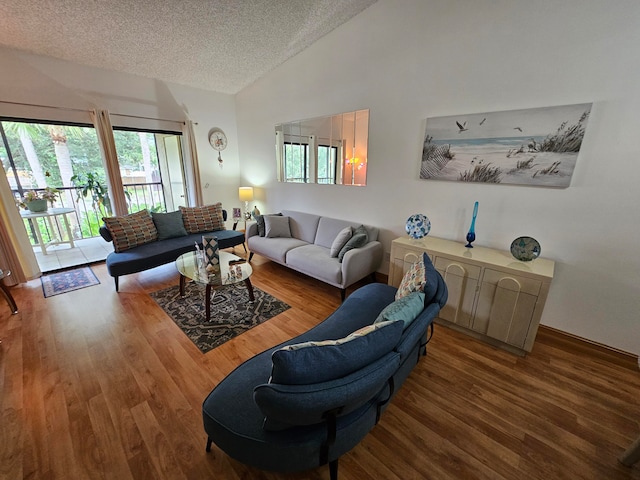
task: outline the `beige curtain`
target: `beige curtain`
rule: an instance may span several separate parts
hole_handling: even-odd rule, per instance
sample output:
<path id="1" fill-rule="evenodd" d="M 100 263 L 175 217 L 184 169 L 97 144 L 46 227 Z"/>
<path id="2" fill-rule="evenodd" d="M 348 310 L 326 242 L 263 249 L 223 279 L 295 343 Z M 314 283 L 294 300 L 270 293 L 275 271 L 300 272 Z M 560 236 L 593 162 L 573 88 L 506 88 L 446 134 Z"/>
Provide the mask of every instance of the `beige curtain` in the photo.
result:
<path id="1" fill-rule="evenodd" d="M 122 182 L 111 122 L 108 110 L 94 110 L 90 112 L 92 121 L 96 130 L 103 158 L 105 162 L 108 183 L 109 187 L 111 204 L 115 215 L 126 215 L 128 212 L 128 208 L 122 185 Z"/>
<path id="2" fill-rule="evenodd" d="M 31 246 L 24 222 L 15 205 L 15 200 L 5 173 L 4 168 L 0 168 L 0 269 L 12 271 L 12 275 L 4 280 L 7 285 L 15 285 L 40 276 L 41 274 L 36 257 Z"/>
<path id="3" fill-rule="evenodd" d="M 201 183 L 199 164 L 193 122 L 189 120 L 183 125 L 183 152 L 184 164 L 187 187 L 188 204 L 191 206 L 199 206 L 203 205 L 203 195 Z"/>

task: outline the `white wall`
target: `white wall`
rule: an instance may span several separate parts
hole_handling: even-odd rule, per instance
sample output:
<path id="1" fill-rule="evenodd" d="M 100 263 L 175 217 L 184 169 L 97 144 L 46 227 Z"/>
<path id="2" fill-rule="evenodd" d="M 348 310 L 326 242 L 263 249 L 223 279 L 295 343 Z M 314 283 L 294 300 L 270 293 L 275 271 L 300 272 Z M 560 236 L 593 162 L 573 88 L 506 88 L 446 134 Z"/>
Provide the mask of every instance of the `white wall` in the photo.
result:
<path id="1" fill-rule="evenodd" d="M 237 189 L 239 173 L 238 148 L 236 125 L 235 100 L 233 96 L 167 83 L 152 79 L 85 66 L 41 56 L 31 55 L 0 47 L 0 115 L 51 120 L 72 121 L 91 123 L 88 110 L 95 108 L 107 109 L 113 114 L 130 115 L 177 121 L 181 122 L 188 118 L 197 123 L 195 131 L 205 204 L 221 201 L 231 217 L 231 208 L 240 206 Z M 222 152 L 223 168 L 219 167 L 216 151 L 211 148 L 208 141 L 208 131 L 217 126 L 226 132 L 229 147 Z M 152 121 L 114 116 L 111 123 L 125 122 L 133 126 L 155 127 Z M 1 101 L 64 107 L 84 111 L 60 110 L 15 106 Z M 177 123 L 156 122 L 158 127 L 180 131 L 181 125 Z"/>
<path id="2" fill-rule="evenodd" d="M 434 224 L 430 235 L 462 241 L 468 229 L 474 200 L 480 204 L 476 226 L 477 244 L 506 250 L 515 237 L 528 234 L 540 240 L 543 256 L 556 261 L 556 273 L 541 323 L 629 352 L 640 354 L 640 283 L 638 186 L 640 182 L 640 158 L 636 132 L 640 130 L 640 64 L 636 48 L 640 43 L 640 3 L 635 0 L 564 0 L 382 0 L 237 95 L 238 130 L 240 139 L 241 183 L 259 187 L 257 203 L 263 212 L 290 208 L 370 223 L 381 227 L 385 251 L 389 252 L 391 239 L 404 234 L 404 222 L 411 213 L 426 213 Z M 419 180 L 418 172 L 426 117 L 593 102 L 590 120 L 570 188 L 554 189 Z M 339 186 L 282 184 L 275 182 L 274 124 L 364 108 L 370 108 L 369 165 L 368 186 L 361 188 Z"/>

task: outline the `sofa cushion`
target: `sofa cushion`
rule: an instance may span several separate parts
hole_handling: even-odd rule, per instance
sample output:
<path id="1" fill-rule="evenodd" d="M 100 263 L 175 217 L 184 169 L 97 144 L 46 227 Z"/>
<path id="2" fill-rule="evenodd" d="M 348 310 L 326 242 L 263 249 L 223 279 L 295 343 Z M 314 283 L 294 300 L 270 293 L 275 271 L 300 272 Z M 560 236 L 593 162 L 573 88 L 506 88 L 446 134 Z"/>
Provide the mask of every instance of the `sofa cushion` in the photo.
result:
<path id="1" fill-rule="evenodd" d="M 329 257 L 329 249 L 317 245 L 311 244 L 297 247 L 288 251 L 286 255 L 286 265 L 295 270 L 339 287 L 342 283 L 342 269 L 341 265 L 336 258 Z"/>
<path id="2" fill-rule="evenodd" d="M 151 212 L 151 216 L 158 233 L 158 240 L 162 240 L 175 237 L 186 236 L 187 232 L 184 226 L 182 212 L 176 211 L 167 213 Z"/>
<path id="3" fill-rule="evenodd" d="M 224 230 L 224 224 L 222 208 L 222 204 L 219 202 L 213 205 L 209 205 L 198 207 L 188 207 L 180 206 L 179 209 L 183 216 L 183 220 L 186 231 L 190 234 L 195 233 Z"/>
<path id="4" fill-rule="evenodd" d="M 319 222 L 321 217 L 318 215 L 294 211 L 288 210 L 282 210 L 283 215 L 290 217 L 290 221 L 291 237 L 303 240 L 308 243 L 314 243 Z"/>
<path id="5" fill-rule="evenodd" d="M 353 235 L 353 229 L 351 226 L 347 226 L 339 232 L 333 241 L 330 248 L 330 257 L 338 257 L 339 252 Z"/>
<path id="6" fill-rule="evenodd" d="M 264 415 L 263 430 L 268 431 L 285 430 L 295 426 L 323 424 L 327 411 L 339 409 L 341 419 L 365 405 L 367 409 L 379 399 L 385 400 L 390 395 L 384 390 L 399 365 L 399 354 L 393 350 L 374 361 L 345 376 L 320 383 L 298 385 L 276 384 L 271 383 L 259 385 L 254 388 L 254 401 Z M 321 436 L 327 433 L 321 432 Z"/>
<path id="7" fill-rule="evenodd" d="M 361 226 L 354 230 L 353 235 L 346 243 L 342 248 L 338 254 L 338 260 L 342 262 L 344 255 L 349 251 L 353 249 L 362 247 L 368 243 L 368 234 L 364 226 Z"/>
<path id="8" fill-rule="evenodd" d="M 291 233 L 289 221 L 289 217 L 283 216 L 264 216 L 265 232 L 265 237 L 270 238 L 291 238 Z"/>
<path id="9" fill-rule="evenodd" d="M 323 382 L 343 377 L 371 363 L 392 350 L 398 343 L 402 334 L 404 322 L 390 321 L 369 325 L 356 331 L 342 339 L 316 342 L 305 342 L 286 346 L 273 352 L 272 357 L 272 366 L 271 383 L 294 385 L 303 385 Z"/>
<path id="10" fill-rule="evenodd" d="M 379 315 L 374 324 L 387 321 L 402 320 L 404 323 L 404 328 L 407 328 L 411 323 L 424 309 L 425 303 L 424 304 L 425 294 L 421 292 L 414 292 L 395 301 L 386 307 Z"/>
<path id="11" fill-rule="evenodd" d="M 107 217 L 102 218 L 105 223 L 113 240 L 114 248 L 114 252 L 122 252 L 144 244 L 156 241 L 158 237 L 158 232 L 148 210 L 144 209 L 134 213 L 125 216 Z"/>
<path id="12" fill-rule="evenodd" d="M 283 264 L 285 264 L 286 257 L 288 252 L 299 247 L 307 245 L 305 242 L 296 238 L 281 238 L 276 241 L 265 237 L 255 236 L 248 237 L 248 246 L 252 253 L 260 254 L 277 262 Z"/>

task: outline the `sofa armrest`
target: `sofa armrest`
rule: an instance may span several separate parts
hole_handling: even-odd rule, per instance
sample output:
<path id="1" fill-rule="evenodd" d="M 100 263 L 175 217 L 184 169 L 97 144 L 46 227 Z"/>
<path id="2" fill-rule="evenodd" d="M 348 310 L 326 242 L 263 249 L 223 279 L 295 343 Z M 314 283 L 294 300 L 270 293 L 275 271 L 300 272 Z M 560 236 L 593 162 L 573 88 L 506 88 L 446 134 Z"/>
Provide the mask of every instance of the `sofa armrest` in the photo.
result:
<path id="1" fill-rule="evenodd" d="M 344 255 L 342 265 L 342 283 L 344 288 L 376 271 L 381 266 L 383 255 L 383 247 L 380 241 L 373 241 L 360 248 L 353 249 L 349 251 Z"/>
<path id="2" fill-rule="evenodd" d="M 258 229 L 257 223 L 255 222 L 251 222 L 253 223 L 248 223 L 246 227 L 245 236 L 247 239 L 252 236 L 255 236 L 259 234 Z"/>

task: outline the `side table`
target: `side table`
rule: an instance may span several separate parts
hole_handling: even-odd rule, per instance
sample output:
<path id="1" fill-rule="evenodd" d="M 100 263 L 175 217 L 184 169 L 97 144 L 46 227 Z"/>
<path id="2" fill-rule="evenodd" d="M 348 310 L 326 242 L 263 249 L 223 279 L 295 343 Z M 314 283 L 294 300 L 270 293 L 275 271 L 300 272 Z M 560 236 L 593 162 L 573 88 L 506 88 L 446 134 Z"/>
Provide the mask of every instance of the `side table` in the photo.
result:
<path id="1" fill-rule="evenodd" d="M 38 242 L 36 246 L 40 246 L 43 255 L 47 255 L 47 247 L 54 245 L 58 245 L 68 243 L 73 248 L 75 247 L 72 233 L 67 215 L 75 212 L 74 208 L 51 208 L 43 212 L 20 211 L 22 217 L 30 222 L 32 228 L 36 235 Z M 62 236 L 57 229 L 58 225 L 55 221 L 57 216 L 61 216 L 65 227 L 67 239 L 59 238 L 55 238 L 48 242 L 44 242 L 37 220 L 39 218 L 46 218 L 49 226 L 50 232 L 53 236 L 58 237 Z"/>

